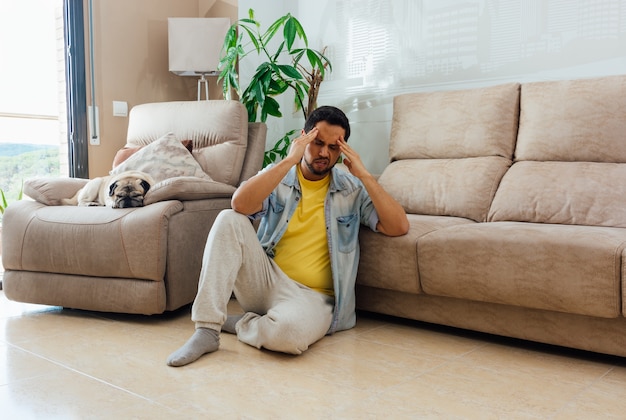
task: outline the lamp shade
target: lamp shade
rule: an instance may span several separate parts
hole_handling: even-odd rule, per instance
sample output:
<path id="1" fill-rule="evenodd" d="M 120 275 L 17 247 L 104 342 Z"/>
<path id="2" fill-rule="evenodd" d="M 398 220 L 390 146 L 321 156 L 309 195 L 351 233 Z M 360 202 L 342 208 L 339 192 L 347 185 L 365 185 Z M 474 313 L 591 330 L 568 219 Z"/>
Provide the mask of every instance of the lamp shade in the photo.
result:
<path id="1" fill-rule="evenodd" d="M 230 20 L 226 18 L 168 18 L 168 35 L 169 71 L 181 76 L 198 76 L 217 73 L 221 50 L 225 36 L 230 26 Z"/>

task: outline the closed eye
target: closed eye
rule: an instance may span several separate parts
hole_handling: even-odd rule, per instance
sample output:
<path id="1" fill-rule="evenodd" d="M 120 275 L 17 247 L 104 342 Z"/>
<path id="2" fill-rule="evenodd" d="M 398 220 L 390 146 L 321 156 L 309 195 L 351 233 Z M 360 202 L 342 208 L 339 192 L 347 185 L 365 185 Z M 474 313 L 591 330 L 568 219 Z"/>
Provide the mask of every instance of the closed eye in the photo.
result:
<path id="1" fill-rule="evenodd" d="M 330 150 L 335 151 L 339 150 L 339 146 L 336 144 L 332 144 L 328 145 L 328 147 Z M 323 147 L 325 144 L 322 140 L 316 139 L 315 141 L 314 139 L 314 144 L 317 146 Z"/>

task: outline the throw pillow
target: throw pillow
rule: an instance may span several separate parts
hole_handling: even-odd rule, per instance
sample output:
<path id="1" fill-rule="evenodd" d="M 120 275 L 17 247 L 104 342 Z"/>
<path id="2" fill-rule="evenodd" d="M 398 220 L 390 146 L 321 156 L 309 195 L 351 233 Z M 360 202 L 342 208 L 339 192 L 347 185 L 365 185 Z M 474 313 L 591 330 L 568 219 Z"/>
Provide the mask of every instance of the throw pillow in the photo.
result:
<path id="1" fill-rule="evenodd" d="M 112 168 L 115 168 L 126 160 L 135 153 L 141 149 L 146 146 L 140 146 L 138 147 L 125 147 L 119 150 L 116 154 L 113 160 Z M 182 140 L 181 144 L 186 147 L 191 154 L 193 151 L 193 140 Z"/>
<path id="2" fill-rule="evenodd" d="M 156 182 L 175 177 L 188 176 L 211 180 L 185 146 L 178 141 L 173 133 L 167 133 L 167 134 L 135 152 L 123 162 L 112 170 L 109 174 L 114 175 L 130 170 L 135 170 L 145 172 L 151 175 Z"/>
<path id="3" fill-rule="evenodd" d="M 128 148 L 130 147 L 126 147 L 119 150 L 118 151 L 114 157 L 112 167 L 113 170 L 115 168 L 119 165 L 126 160 L 131 156 L 142 148 L 143 147 L 136 147 Z"/>

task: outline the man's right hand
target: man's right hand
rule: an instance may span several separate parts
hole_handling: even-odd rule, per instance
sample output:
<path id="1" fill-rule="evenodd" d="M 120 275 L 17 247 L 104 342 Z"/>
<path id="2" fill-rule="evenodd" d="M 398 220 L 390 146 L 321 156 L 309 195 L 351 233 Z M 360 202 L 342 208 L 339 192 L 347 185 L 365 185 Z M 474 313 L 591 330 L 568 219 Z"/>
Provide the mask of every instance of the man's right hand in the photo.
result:
<path id="1" fill-rule="evenodd" d="M 276 187 L 293 166 L 300 163 L 306 148 L 318 135 L 318 128 L 313 128 L 307 133 L 303 132 L 301 136 L 293 140 L 287 156 L 273 167 L 262 172 L 252 177 L 238 188 L 233 195 L 231 201 L 231 205 L 234 210 L 243 214 L 249 215 L 261 210 L 263 201 Z"/>
<path id="2" fill-rule="evenodd" d="M 301 136 L 293 140 L 290 146 L 289 152 L 285 159 L 292 163 L 294 165 L 300 162 L 304 154 L 307 145 L 316 139 L 319 133 L 318 127 L 315 127 L 307 133 L 302 132 Z"/>

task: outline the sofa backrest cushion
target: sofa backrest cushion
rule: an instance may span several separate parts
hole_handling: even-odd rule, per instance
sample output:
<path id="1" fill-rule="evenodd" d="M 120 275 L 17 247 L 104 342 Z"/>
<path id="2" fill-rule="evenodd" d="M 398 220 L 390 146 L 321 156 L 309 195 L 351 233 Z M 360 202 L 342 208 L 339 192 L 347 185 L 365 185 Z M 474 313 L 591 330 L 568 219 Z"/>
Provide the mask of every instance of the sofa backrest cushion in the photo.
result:
<path id="1" fill-rule="evenodd" d="M 390 142 L 390 160 L 413 159 L 443 159 L 488 156 L 499 156 L 512 159 L 518 127 L 519 103 L 519 83 L 511 83 L 489 87 L 456 91 L 444 91 L 406 94 L 395 97 Z"/>
<path id="2" fill-rule="evenodd" d="M 405 94 L 395 97 L 390 143 L 390 155 L 392 162 L 381 174 L 379 182 L 410 213 L 420 214 L 463 217 L 477 221 L 485 221 L 494 195 L 502 176 L 510 166 L 516 137 L 519 111 L 519 83 L 510 83 L 502 85 L 461 91 L 447 91 Z"/>
<path id="3" fill-rule="evenodd" d="M 416 214 L 462 217 L 476 221 L 484 221 L 501 178 L 510 165 L 510 160 L 501 157 L 492 156 L 476 158 L 456 159 L 408 159 L 392 162 L 378 179 L 382 187 L 403 206 L 406 212 Z"/>
<path id="4" fill-rule="evenodd" d="M 522 84 L 521 97 L 520 126 L 515 155 L 515 162 L 504 176 L 494 198 L 488 217 L 488 221 L 511 221 L 621 227 L 626 226 L 626 76 L 610 76 L 601 78 Z"/>
<path id="5" fill-rule="evenodd" d="M 207 100 L 203 101 L 181 101 L 141 104 L 132 108 L 130 113 L 126 147 L 145 146 L 170 132 L 174 134 L 177 140 L 193 140 L 193 156 L 212 180 L 234 186 L 238 185 L 246 153 L 248 141 L 248 132 L 247 111 L 239 101 Z"/>
<path id="6" fill-rule="evenodd" d="M 609 76 L 601 78 L 529 83 L 522 85 L 521 94 L 520 124 L 514 160 L 611 162 L 626 163 L 626 76 Z"/>
<path id="7" fill-rule="evenodd" d="M 515 163 L 504 176 L 493 201 L 489 216 L 489 221 L 519 221 L 526 222 L 619 227 L 626 228 L 626 164 L 587 162 L 544 162 L 527 161 Z"/>

